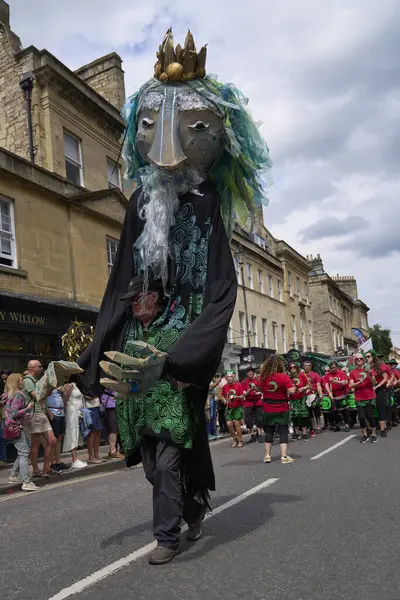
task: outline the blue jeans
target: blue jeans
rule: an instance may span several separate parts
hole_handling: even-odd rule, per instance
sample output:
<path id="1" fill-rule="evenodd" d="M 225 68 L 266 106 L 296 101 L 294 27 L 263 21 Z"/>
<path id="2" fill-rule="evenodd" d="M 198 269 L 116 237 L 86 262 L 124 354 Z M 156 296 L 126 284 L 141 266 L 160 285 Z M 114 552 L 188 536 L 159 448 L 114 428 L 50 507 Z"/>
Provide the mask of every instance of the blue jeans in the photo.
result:
<path id="1" fill-rule="evenodd" d="M 4 438 L 4 426 L 5 422 L 3 419 L 0 423 L 0 461 L 6 461 L 7 459 L 7 442 Z"/>
<path id="2" fill-rule="evenodd" d="M 216 417 L 217 411 L 215 398 L 214 396 L 210 396 L 210 422 L 206 425 L 208 425 L 207 429 L 209 435 L 215 436 L 217 432 L 216 429 Z"/>
<path id="3" fill-rule="evenodd" d="M 29 468 L 30 441 L 26 434 L 22 428 L 21 432 L 21 436 L 17 439 L 12 441 L 15 447 L 18 455 L 11 472 L 11 477 L 20 477 L 23 483 L 29 483 L 31 480 Z"/>

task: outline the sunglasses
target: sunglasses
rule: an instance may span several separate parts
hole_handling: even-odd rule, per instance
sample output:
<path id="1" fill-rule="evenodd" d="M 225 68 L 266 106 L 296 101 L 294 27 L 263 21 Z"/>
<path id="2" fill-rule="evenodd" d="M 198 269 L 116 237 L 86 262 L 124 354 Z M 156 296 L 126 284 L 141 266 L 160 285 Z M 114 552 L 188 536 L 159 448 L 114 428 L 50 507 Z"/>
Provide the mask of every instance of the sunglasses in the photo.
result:
<path id="1" fill-rule="evenodd" d="M 368 354 L 370 355 L 366 355 L 367 360 L 368 358 L 372 358 L 372 355 Z"/>
<path id="2" fill-rule="evenodd" d="M 362 361 L 365 359 L 361 358 L 357 358 L 354 360 L 358 361 Z"/>

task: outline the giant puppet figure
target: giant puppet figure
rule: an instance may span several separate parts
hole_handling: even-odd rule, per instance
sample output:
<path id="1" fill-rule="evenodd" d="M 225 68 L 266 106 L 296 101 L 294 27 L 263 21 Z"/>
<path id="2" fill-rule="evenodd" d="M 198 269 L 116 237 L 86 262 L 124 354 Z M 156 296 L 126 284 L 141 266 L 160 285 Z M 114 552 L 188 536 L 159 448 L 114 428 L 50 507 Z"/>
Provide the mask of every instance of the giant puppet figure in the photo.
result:
<path id="1" fill-rule="evenodd" d="M 201 534 L 201 522 L 208 504 L 209 492 L 216 487 L 206 433 L 204 409 L 209 383 L 218 368 L 236 299 L 237 283 L 229 242 L 235 219 L 249 224 L 264 198 L 261 172 L 270 166 L 268 149 L 246 109 L 244 97 L 232 85 L 224 85 L 205 75 L 206 47 L 196 52 L 192 34 L 188 33 L 184 47 L 174 46 L 172 32 L 168 30 L 159 49 L 154 74 L 129 100 L 124 109 L 127 129 L 124 151 L 128 177 L 138 184 L 129 203 L 116 257 L 101 307 L 93 341 L 78 362 L 85 371 L 85 386 L 96 393 L 101 375 L 99 365 L 106 375 L 101 384 L 116 391 L 118 425 L 128 467 L 142 460 L 146 476 L 153 486 L 153 528 L 158 547 L 148 558 L 153 565 L 168 562 L 178 551 L 182 516 L 189 524 L 188 539 L 195 541 Z"/>

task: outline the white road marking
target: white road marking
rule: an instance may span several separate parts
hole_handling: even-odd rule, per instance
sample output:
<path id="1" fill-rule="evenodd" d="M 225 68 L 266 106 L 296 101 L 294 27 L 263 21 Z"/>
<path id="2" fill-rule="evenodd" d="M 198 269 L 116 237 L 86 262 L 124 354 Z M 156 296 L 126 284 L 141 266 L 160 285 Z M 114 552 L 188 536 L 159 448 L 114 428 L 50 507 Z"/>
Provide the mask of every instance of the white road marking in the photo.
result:
<path id="1" fill-rule="evenodd" d="M 332 451 L 356 437 L 356 434 L 352 434 L 343 439 L 339 442 L 311 458 L 310 460 L 316 460 L 327 454 Z"/>
<path id="2" fill-rule="evenodd" d="M 64 600 L 79 593 L 113 574 L 117 571 L 140 559 L 156 548 L 157 542 L 152 542 L 130 554 L 106 566 L 83 579 L 74 583 L 50 598 L 49 600 Z M 227 509 L 238 504 L 250 496 L 270 486 L 279 481 L 279 478 L 271 478 L 227 502 L 217 507 L 204 518 L 208 519 L 214 517 Z M 188 529 L 186 525 L 182 529 L 182 533 Z"/>

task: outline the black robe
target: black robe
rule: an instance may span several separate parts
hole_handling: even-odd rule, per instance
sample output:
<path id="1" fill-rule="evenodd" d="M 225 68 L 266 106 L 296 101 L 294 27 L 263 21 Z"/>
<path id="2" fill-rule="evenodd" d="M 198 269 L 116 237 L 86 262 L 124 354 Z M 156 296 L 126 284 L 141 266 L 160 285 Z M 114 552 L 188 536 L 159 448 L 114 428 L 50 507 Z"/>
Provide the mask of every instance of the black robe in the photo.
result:
<path id="1" fill-rule="evenodd" d="M 190 211 L 189 228 L 193 223 L 200 232 L 208 228 L 208 237 L 202 239 L 202 248 L 207 254 L 207 261 L 199 275 L 205 279 L 202 285 L 203 302 L 201 312 L 169 349 L 164 374 L 180 382 L 192 384 L 188 389 L 199 423 L 192 450 L 187 451 L 190 486 L 195 493 L 216 489 L 206 431 L 204 410 L 209 384 L 219 365 L 236 299 L 237 283 L 231 252 L 220 211 L 220 198 L 211 182 L 205 182 L 200 187 L 201 195 L 188 193 L 180 198 L 181 206 Z M 142 190 L 138 189 L 134 193 L 129 203 L 116 257 L 99 312 L 93 341 L 78 362 L 85 371 L 83 378 L 86 387 L 96 394 L 101 393 L 99 361 L 104 359 L 103 352 L 111 350 L 122 350 L 127 328 L 130 307 L 120 300 L 128 289 L 128 285 L 133 276 L 138 274 L 134 259 L 133 246 L 143 229 L 143 221 L 137 216 L 137 199 Z M 172 301 L 176 298 L 185 305 L 193 288 L 191 280 L 182 273 L 181 258 L 187 259 L 188 249 L 195 239 L 186 226 L 176 232 L 181 243 L 175 253 L 179 255 L 174 257 L 175 267 L 170 269 L 173 289 Z M 140 460 L 139 454 L 128 458 L 129 467 Z M 188 246 L 184 237 L 188 237 Z"/>

